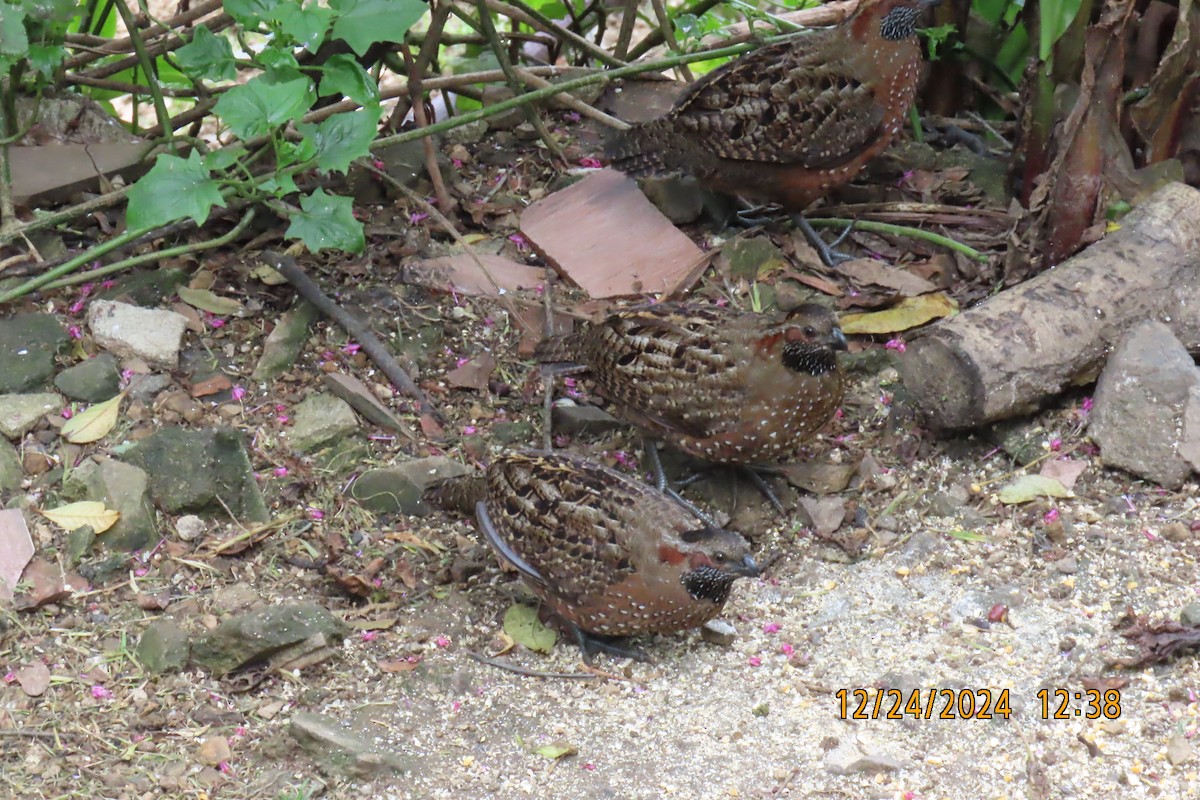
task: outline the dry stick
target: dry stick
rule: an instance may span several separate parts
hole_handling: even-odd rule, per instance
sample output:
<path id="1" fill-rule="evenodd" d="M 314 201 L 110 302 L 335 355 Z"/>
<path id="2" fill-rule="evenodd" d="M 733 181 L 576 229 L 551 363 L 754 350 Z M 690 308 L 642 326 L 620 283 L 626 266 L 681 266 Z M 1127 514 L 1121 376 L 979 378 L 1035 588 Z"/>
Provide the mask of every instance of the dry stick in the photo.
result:
<path id="1" fill-rule="evenodd" d="M 507 661 L 489 658 L 472 650 L 464 648 L 463 652 L 476 661 L 480 663 L 498 668 L 516 674 L 529 677 L 556 679 L 593 679 L 602 676 L 598 673 L 566 673 L 546 672 L 525 668 Z"/>
<path id="2" fill-rule="evenodd" d="M 652 0 L 652 7 L 657 18 L 661 31 L 669 50 L 675 53 L 682 52 L 675 37 L 673 25 L 665 7 L 663 0 Z M 694 81 L 694 77 L 687 65 L 682 65 L 677 69 L 686 81 L 690 82 Z"/>
<path id="3" fill-rule="evenodd" d="M 105 78 L 136 65 L 138 61 L 138 56 L 134 55 L 89 70 L 83 74 L 93 78 Z M 146 49 L 148 56 L 155 57 L 179 48 L 189 42 L 176 34 L 147 45 Z M 205 23 L 206 27 L 211 31 L 215 33 L 234 25 L 235 21 L 227 14 L 222 14 Z"/>
<path id="4" fill-rule="evenodd" d="M 653 30 L 644 38 L 629 52 L 627 57 L 631 62 L 638 59 L 651 49 L 664 42 L 664 30 L 660 27 Z M 679 11 L 680 16 L 687 14 L 697 17 L 701 16 L 723 0 L 697 0 L 699 1 Z"/>
<path id="5" fill-rule="evenodd" d="M 149 55 L 141 32 L 137 30 L 135 18 L 123 0 L 117 0 L 115 6 L 129 33 L 138 63 L 143 71 L 152 99 L 156 117 L 161 127 L 165 127 L 170 117 L 154 71 L 154 61 Z"/>
<path id="6" fill-rule="evenodd" d="M 451 10 L 451 0 L 438 0 L 435 6 L 431 1 L 433 7 L 430 24 L 420 48 L 416 61 L 416 71 L 423 76 L 426 69 L 433 60 L 438 48 L 444 42 L 443 31 Z"/>
<path id="7" fill-rule="evenodd" d="M 209 2 L 201 3 L 167 20 L 163 24 L 152 26 L 141 32 L 143 37 L 151 37 L 158 36 L 185 25 L 222 8 L 224 0 L 207 0 Z M 64 62 L 64 67 L 67 71 L 110 55 L 129 52 L 132 47 L 131 37 L 112 41 L 99 37 L 86 37 L 88 40 L 98 38 L 109 48 L 94 55 L 71 57 Z M 66 40 L 70 43 L 83 38 L 78 35 L 68 35 Z"/>
<path id="8" fill-rule="evenodd" d="M 553 394 L 553 372 L 548 369 L 541 369 L 541 375 L 544 395 L 543 400 L 543 449 L 548 452 L 552 450 L 552 416 Z M 545 269 L 544 300 L 544 319 L 543 334 L 546 339 L 550 338 L 554 333 L 552 294 L 553 271 L 548 265 Z"/>
<path id="9" fill-rule="evenodd" d="M 63 78 L 64 82 L 70 85 L 81 85 L 129 94 L 151 94 L 151 89 L 147 86 L 124 82 L 92 78 L 82 75 L 67 74 Z M 180 89 L 160 86 L 159 90 L 163 96 L 175 98 L 194 98 L 200 96 L 195 89 Z"/>
<path id="10" fill-rule="evenodd" d="M 293 257 L 265 249 L 261 254 L 263 261 L 281 273 L 305 299 L 345 330 L 397 388 L 416 401 L 422 414 L 430 414 L 436 417 L 437 413 L 428 398 L 390 354 L 382 341 L 365 325 L 338 305 L 303 271 Z"/>
<path id="11" fill-rule="evenodd" d="M 634 27 L 637 20 L 637 10 L 640 0 L 626 0 L 622 15 L 622 19 L 614 52 L 615 57 L 622 60 L 626 59 Z"/>
<path id="12" fill-rule="evenodd" d="M 595 58 L 600 62 L 615 67 L 621 67 L 627 65 L 623 60 L 610 54 L 602 48 L 579 35 L 556 24 L 543 14 L 530 6 L 522 0 L 514 0 L 511 4 L 497 0 L 487 0 L 487 4 L 490 9 L 559 39 L 565 40 Z"/>
<path id="13" fill-rule="evenodd" d="M 425 128 L 430 122 L 426 112 L 420 74 L 417 69 L 408 44 L 401 44 L 400 49 L 408 74 L 411 97 L 411 105 L 415 121 L 419 128 Z M 452 207 L 438 163 L 434 140 L 427 136 L 423 141 L 426 169 L 433 185 L 436 197 L 441 208 L 448 212 Z"/>
<path id="14" fill-rule="evenodd" d="M 552 98 L 554 100 L 578 113 L 618 130 L 627 130 L 633 127 L 626 122 L 599 110 L 568 93 L 559 93 Z M 551 87 L 552 83 L 536 76 L 521 68 L 516 68 L 516 74 L 523 83 L 536 89 Z"/>
<path id="15" fill-rule="evenodd" d="M 506 49 L 499 39 L 487 5 L 487 0 L 475 0 L 479 13 L 479 29 L 489 39 L 493 51 L 501 68 L 504 72 L 511 90 L 516 97 L 523 93 L 523 87 L 515 71 Z M 522 107 L 528 120 L 553 156 L 561 161 L 566 161 L 561 149 L 545 127 L 534 105 L 528 103 Z"/>

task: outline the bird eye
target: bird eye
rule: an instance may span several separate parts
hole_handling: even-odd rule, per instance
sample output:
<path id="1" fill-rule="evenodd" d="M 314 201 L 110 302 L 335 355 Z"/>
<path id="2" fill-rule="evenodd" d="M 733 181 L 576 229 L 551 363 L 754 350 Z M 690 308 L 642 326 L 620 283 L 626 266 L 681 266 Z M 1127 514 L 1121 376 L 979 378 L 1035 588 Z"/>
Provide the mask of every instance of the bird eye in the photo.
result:
<path id="1" fill-rule="evenodd" d="M 804 335 L 811 337 L 816 335 L 815 329 L 811 326 L 806 326 L 804 329 Z"/>
<path id="2" fill-rule="evenodd" d="M 714 561 L 719 564 L 725 563 L 727 557 L 725 553 L 717 551 L 714 555 Z"/>

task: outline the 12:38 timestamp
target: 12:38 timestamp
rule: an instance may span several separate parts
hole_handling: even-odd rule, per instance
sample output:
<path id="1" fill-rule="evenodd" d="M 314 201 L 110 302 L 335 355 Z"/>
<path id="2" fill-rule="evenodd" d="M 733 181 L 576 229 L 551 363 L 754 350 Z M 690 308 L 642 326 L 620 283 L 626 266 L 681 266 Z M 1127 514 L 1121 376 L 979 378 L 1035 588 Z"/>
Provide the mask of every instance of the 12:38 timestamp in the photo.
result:
<path id="1" fill-rule="evenodd" d="M 1074 718 L 1083 718 L 1093 720 L 1102 718 L 1112 720 L 1121 717 L 1121 695 L 1119 689 L 1073 691 L 1062 688 L 1040 689 L 1036 694 L 1040 702 L 1041 719 L 1064 720 Z M 1072 701 L 1076 704 L 1073 708 Z"/>

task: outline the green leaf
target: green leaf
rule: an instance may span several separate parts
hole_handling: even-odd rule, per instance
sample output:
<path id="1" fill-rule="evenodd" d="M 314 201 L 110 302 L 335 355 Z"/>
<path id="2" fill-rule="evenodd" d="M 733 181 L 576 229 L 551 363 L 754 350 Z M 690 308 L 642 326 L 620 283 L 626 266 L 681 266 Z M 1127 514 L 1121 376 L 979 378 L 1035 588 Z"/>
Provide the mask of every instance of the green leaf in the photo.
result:
<path id="1" fill-rule="evenodd" d="M 379 115 L 379 106 L 334 115 L 316 125 L 309 124 L 297 125 L 298 130 L 307 138 L 311 138 L 315 144 L 318 169 L 325 174 L 334 171 L 345 173 L 353 160 L 369 154 L 369 146 L 376 134 Z"/>
<path id="2" fill-rule="evenodd" d="M 239 143 L 209 152 L 204 157 L 204 164 L 211 172 L 224 171 L 246 155 L 246 147 Z"/>
<path id="3" fill-rule="evenodd" d="M 73 0 L 23 0 L 22 5 L 31 19 L 54 24 L 63 28 L 69 24 L 77 12 L 79 5 Z"/>
<path id="4" fill-rule="evenodd" d="M 174 155 L 160 154 L 151 170 L 130 189 L 126 215 L 128 228 L 135 229 L 160 226 L 185 218 L 191 218 L 199 225 L 206 220 L 213 206 L 224 207 L 225 202 L 197 151 L 193 150 L 186 161 Z"/>
<path id="5" fill-rule="evenodd" d="M 243 85 L 233 87 L 222 95 L 213 109 L 238 137 L 244 140 L 269 134 L 272 129 L 292 120 L 298 120 L 310 107 L 315 99 L 310 80 L 302 76 L 284 81 L 274 81 L 269 75 L 258 75 Z"/>
<path id="6" fill-rule="evenodd" d="M 319 96 L 340 94 L 363 106 L 379 102 L 380 97 L 377 83 L 361 65 L 349 54 L 340 54 L 332 56 L 321 68 L 322 72 L 318 92 Z"/>
<path id="7" fill-rule="evenodd" d="M 334 15 L 331 9 L 311 4 L 303 7 L 297 3 L 288 3 L 279 5 L 272 18 L 280 24 L 280 31 L 297 45 L 314 54 L 324 40 Z"/>
<path id="8" fill-rule="evenodd" d="M 279 166 L 284 167 L 313 159 L 317 152 L 317 146 L 311 137 L 304 137 L 299 142 L 287 141 L 282 141 L 278 143 L 276 150 L 277 161 Z"/>
<path id="9" fill-rule="evenodd" d="M 297 187 L 292 176 L 287 173 L 279 173 L 267 179 L 258 185 L 259 190 L 277 197 L 283 197 L 298 191 Z"/>
<path id="10" fill-rule="evenodd" d="M 22 58 L 28 53 L 29 43 L 25 26 L 25 12 L 23 8 L 5 3 L 0 3 L 0 55 L 15 58 Z"/>
<path id="11" fill-rule="evenodd" d="M 957 529 L 948 532 L 950 536 L 959 540 L 969 542 L 983 542 L 990 541 L 989 537 L 980 533 L 963 529 Z"/>
<path id="12" fill-rule="evenodd" d="M 260 22 L 270 19 L 272 14 L 280 4 L 280 0 L 226 0 L 223 4 L 223 10 L 244 26 L 248 28 L 253 28 Z M 283 0 L 283 2 L 295 2 L 295 0 Z"/>
<path id="13" fill-rule="evenodd" d="M 1071 493 L 1056 479 L 1040 475 L 1027 474 L 1018 478 L 1001 489 L 999 493 L 999 501 L 1006 504 L 1016 504 L 1028 502 L 1041 497 L 1069 497 Z"/>
<path id="14" fill-rule="evenodd" d="M 257 60 L 276 81 L 294 79 L 303 74 L 298 70 L 299 64 L 295 55 L 290 49 L 274 48 L 267 48 L 258 54 Z"/>
<path id="15" fill-rule="evenodd" d="M 42 77 L 51 78 L 67 56 L 67 49 L 60 45 L 53 45 L 31 44 L 29 48 L 28 57 L 31 67 Z"/>
<path id="16" fill-rule="evenodd" d="M 1039 20 L 1039 59 L 1044 62 L 1049 61 L 1055 44 L 1065 33 L 1079 12 L 1082 0 L 1041 0 L 1038 6 Z"/>
<path id="17" fill-rule="evenodd" d="M 237 71 L 233 51 L 228 39 L 214 35 L 205 25 L 201 24 L 196 27 L 191 41 L 176 51 L 178 62 L 185 72 L 195 77 L 215 81 L 229 81 L 237 79 Z"/>
<path id="18" fill-rule="evenodd" d="M 533 651 L 550 654 L 558 635 L 542 623 L 535 608 L 521 604 L 514 604 L 506 610 L 503 622 L 503 629 L 513 640 Z"/>
<path id="19" fill-rule="evenodd" d="M 323 189 L 319 189 L 301 199 L 302 213 L 294 215 L 286 233 L 286 237 L 300 239 L 310 251 L 315 252 L 327 248 L 339 249 L 348 252 L 360 252 L 364 249 L 365 241 L 362 224 L 354 218 L 351 198 L 326 194 Z"/>
<path id="20" fill-rule="evenodd" d="M 357 55 L 363 55 L 370 46 L 377 42 L 402 42 L 407 30 L 427 12 L 428 6 L 421 0 L 332 0 L 331 4 L 339 15 L 333 29 L 334 36 L 343 39 Z"/>
<path id="21" fill-rule="evenodd" d="M 575 746 L 564 740 L 556 740 L 556 741 L 536 747 L 533 752 L 553 761 L 564 757 L 577 754 L 578 750 Z"/>

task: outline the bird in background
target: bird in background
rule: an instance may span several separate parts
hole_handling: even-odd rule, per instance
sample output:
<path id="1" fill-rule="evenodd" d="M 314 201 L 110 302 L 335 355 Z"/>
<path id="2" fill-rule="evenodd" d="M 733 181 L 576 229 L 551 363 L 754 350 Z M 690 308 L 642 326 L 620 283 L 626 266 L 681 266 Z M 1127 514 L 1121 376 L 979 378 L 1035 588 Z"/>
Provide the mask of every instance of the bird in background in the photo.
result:
<path id="1" fill-rule="evenodd" d="M 832 418 L 844 396 L 843 373 L 836 355 L 848 347 L 834 311 L 817 304 L 803 304 L 780 319 L 736 309 L 669 302 L 623 309 L 571 333 L 542 340 L 535 353 L 536 360 L 554 365 L 555 372 L 585 372 L 614 413 L 651 436 L 701 460 L 724 465 L 752 466 L 784 460 Z M 647 446 L 660 490 L 666 482 L 653 445 Z M 783 506 L 757 475 L 756 482 L 780 512 Z"/>
<path id="2" fill-rule="evenodd" d="M 513 567 L 553 616 L 573 634 L 588 665 L 596 652 L 644 660 L 644 655 L 621 644 L 620 637 L 680 631 L 703 624 L 721 612 L 735 580 L 760 574 L 745 539 L 738 533 L 708 526 L 654 487 L 593 462 L 562 452 L 516 451 L 499 455 L 482 476 L 455 477 L 431 487 L 426 497 L 442 507 L 459 508 L 473 504 L 479 530 L 499 559 Z"/>
<path id="3" fill-rule="evenodd" d="M 905 122 L 921 76 L 923 59 L 915 28 L 923 11 L 941 0 L 862 0 L 853 16 L 837 26 L 815 30 L 750 52 L 711 72 L 689 86 L 666 115 L 617 134 L 607 148 L 614 168 L 635 176 L 681 172 L 693 175 L 708 189 L 785 207 L 829 267 L 849 258 L 825 244 L 799 212 L 834 189 L 852 180 L 868 162 L 884 152 Z"/>

